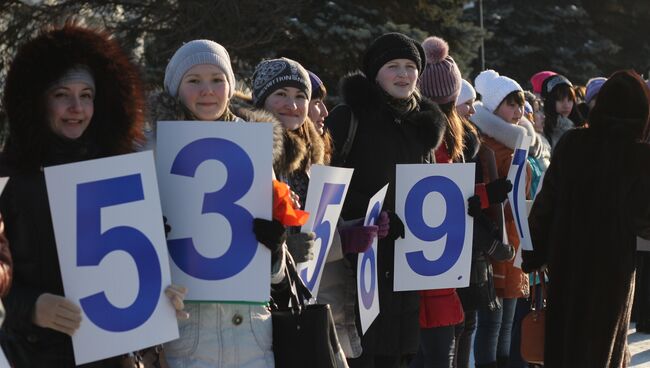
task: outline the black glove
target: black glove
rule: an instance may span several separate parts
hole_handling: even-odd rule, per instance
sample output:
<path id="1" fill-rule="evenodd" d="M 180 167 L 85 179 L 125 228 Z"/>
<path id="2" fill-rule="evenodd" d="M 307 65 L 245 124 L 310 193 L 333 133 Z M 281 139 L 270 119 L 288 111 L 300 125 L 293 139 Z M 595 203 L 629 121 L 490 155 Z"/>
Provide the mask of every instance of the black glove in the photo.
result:
<path id="1" fill-rule="evenodd" d="M 477 195 L 473 195 L 472 197 L 468 198 L 468 214 L 472 217 L 476 218 L 482 214 L 480 197 Z"/>
<path id="2" fill-rule="evenodd" d="M 405 229 L 404 224 L 400 218 L 397 214 L 391 211 L 386 211 L 388 214 L 390 226 L 387 237 L 390 240 L 395 241 L 399 237 L 403 239 L 405 238 Z"/>
<path id="3" fill-rule="evenodd" d="M 511 181 L 505 178 L 499 178 L 485 185 L 488 198 L 490 204 L 496 204 L 501 203 L 507 199 L 507 195 L 513 188 Z"/>
<path id="4" fill-rule="evenodd" d="M 253 224 L 253 231 L 255 234 L 257 240 L 264 245 L 271 251 L 272 263 L 275 263 L 279 254 L 281 253 L 282 247 L 287 238 L 286 229 L 279 221 L 275 220 L 271 221 L 263 219 L 255 218 Z"/>
<path id="5" fill-rule="evenodd" d="M 309 232 L 307 233 L 300 233 L 288 235 L 287 240 L 286 239 L 288 250 L 289 252 L 296 263 L 302 263 L 314 259 L 314 241 L 316 236 L 314 232 Z"/>
<path id="6" fill-rule="evenodd" d="M 168 221 L 166 217 L 167 216 L 163 216 L 164 229 L 165 233 L 165 237 L 167 238 L 171 230 L 171 226 L 166 222 Z"/>

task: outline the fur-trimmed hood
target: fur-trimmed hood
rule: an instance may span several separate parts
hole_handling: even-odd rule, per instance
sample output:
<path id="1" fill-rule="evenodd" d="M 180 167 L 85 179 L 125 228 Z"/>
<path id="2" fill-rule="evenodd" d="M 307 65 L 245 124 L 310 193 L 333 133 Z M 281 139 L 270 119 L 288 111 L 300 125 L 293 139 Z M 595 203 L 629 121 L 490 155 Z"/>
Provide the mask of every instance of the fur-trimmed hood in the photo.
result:
<path id="1" fill-rule="evenodd" d="M 531 144 L 529 150 L 529 155 L 543 162 L 546 168 L 550 159 L 550 147 L 545 139 L 538 133 L 534 129 L 533 124 L 524 117 L 519 121 L 518 126 L 505 121 L 501 118 L 488 110 L 479 100 L 473 104 L 476 111 L 476 113 L 469 118 L 483 133 L 495 139 L 503 144 L 507 147 L 513 150 L 516 148 L 518 141 L 522 136 L 527 135 L 532 137 Z"/>
<path id="2" fill-rule="evenodd" d="M 93 116 L 89 126 L 80 139 L 90 150 L 87 158 L 99 157 L 130 152 L 134 149 L 134 142 L 141 141 L 144 99 L 139 71 L 113 37 L 105 32 L 84 27 L 72 22 L 66 22 L 65 26 L 47 30 L 20 47 L 9 69 L 4 90 L 4 101 L 9 123 L 9 136 L 6 143 L 4 160 L 12 167 L 32 168 L 39 167 L 47 161 L 54 137 L 47 122 L 47 116 L 44 93 L 71 68 L 81 65 L 89 68 L 96 86 Z"/>
<path id="3" fill-rule="evenodd" d="M 357 72 L 348 75 L 341 79 L 340 86 L 340 90 L 344 103 L 350 106 L 353 112 L 359 116 L 368 114 L 389 113 L 386 104 L 379 88 L 369 80 L 361 72 Z M 435 149 L 442 141 L 447 125 L 447 119 L 445 115 L 435 103 L 425 98 L 418 97 L 418 109 L 407 114 L 401 119 L 400 123 L 407 124 L 412 124 L 418 131 L 418 137 L 425 146 L 431 149 Z"/>

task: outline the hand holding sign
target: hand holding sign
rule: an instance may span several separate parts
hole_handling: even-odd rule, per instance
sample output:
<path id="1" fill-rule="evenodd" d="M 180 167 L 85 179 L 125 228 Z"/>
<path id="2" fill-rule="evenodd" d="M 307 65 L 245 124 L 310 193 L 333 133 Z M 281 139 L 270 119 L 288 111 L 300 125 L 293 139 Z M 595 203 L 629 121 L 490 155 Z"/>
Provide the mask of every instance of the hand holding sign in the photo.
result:
<path id="1" fill-rule="evenodd" d="M 81 320 L 81 309 L 72 302 L 64 297 L 48 293 L 43 293 L 38 297 L 34 308 L 33 323 L 39 327 L 48 328 L 64 333 L 70 336 L 79 328 Z"/>

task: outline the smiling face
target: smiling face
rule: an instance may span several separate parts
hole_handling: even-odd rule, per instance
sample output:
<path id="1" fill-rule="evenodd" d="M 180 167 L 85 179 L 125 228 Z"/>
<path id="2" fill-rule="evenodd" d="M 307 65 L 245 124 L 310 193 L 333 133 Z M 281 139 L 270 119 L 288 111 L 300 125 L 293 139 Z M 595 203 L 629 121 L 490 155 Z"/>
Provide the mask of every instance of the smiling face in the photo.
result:
<path id="1" fill-rule="evenodd" d="M 264 109 L 273 114 L 282 124 L 285 129 L 290 130 L 296 130 L 304 123 L 307 116 L 309 104 L 309 100 L 305 92 L 295 87 L 283 87 L 274 91 L 268 96 L 264 102 Z"/>
<path id="2" fill-rule="evenodd" d="M 49 128 L 58 136 L 69 139 L 77 139 L 82 135 L 89 125 L 94 112 L 94 91 L 92 87 L 83 82 L 72 81 L 53 88 L 47 92 L 46 100 Z"/>
<path id="3" fill-rule="evenodd" d="M 322 135 L 324 134 L 324 123 L 325 119 L 329 114 L 328 110 L 321 98 L 315 98 L 309 102 L 309 111 L 308 115 L 310 119 L 314 124 L 319 134 Z"/>
<path id="4" fill-rule="evenodd" d="M 397 99 L 406 99 L 410 97 L 415 90 L 419 74 L 416 63 L 409 59 L 394 59 L 384 64 L 377 73 L 376 81 L 385 92 Z"/>
<path id="5" fill-rule="evenodd" d="M 186 72 L 181 81 L 178 92 L 179 97 L 181 101 L 185 106 L 197 119 L 205 121 L 213 121 L 219 119 L 224 113 L 227 107 L 229 100 L 228 95 L 230 86 L 225 74 L 219 67 L 209 64 L 200 64 L 192 67 Z"/>
<path id="6" fill-rule="evenodd" d="M 459 116 L 468 119 L 476 112 L 473 106 L 474 100 L 476 99 L 472 98 L 471 99 L 460 104 L 456 106 L 456 110 Z"/>

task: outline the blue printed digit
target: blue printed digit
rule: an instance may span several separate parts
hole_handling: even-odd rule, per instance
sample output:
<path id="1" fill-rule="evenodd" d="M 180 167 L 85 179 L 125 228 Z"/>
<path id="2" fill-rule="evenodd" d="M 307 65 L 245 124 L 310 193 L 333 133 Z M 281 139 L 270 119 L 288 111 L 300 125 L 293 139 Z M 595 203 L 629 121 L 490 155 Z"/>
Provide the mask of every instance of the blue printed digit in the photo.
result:
<path id="1" fill-rule="evenodd" d="M 374 293 L 376 280 L 375 278 L 376 272 L 375 267 L 375 254 L 374 250 L 371 246 L 367 251 L 363 253 L 361 264 L 360 277 L 360 290 L 362 302 L 365 309 L 369 309 L 371 307 L 374 297 Z M 366 225 L 375 225 L 380 213 L 380 203 L 376 202 L 371 210 L 368 223 Z M 369 262 L 371 267 L 370 272 L 370 286 L 369 290 L 365 290 L 365 271 L 367 262 Z"/>
<path id="2" fill-rule="evenodd" d="M 129 226 L 118 226 L 101 233 L 101 208 L 144 200 L 142 182 L 139 174 L 77 184 L 77 266 L 96 266 L 110 253 L 116 251 L 124 251 L 132 257 L 137 268 L 139 285 L 137 296 L 131 305 L 125 308 L 118 308 L 111 304 L 103 291 L 80 299 L 81 306 L 90 320 L 102 329 L 113 332 L 122 332 L 134 329 L 145 323 L 151 316 L 157 306 L 161 290 L 161 271 L 157 253 L 152 243 L 141 231 Z"/>
<path id="3" fill-rule="evenodd" d="M 192 238 L 172 239 L 168 241 L 168 247 L 171 258 L 179 268 L 189 275 L 202 280 L 221 280 L 232 277 L 242 271 L 252 260 L 258 247 L 258 243 L 252 231 L 253 215 L 243 207 L 235 203 L 247 193 L 253 184 L 254 174 L 254 168 L 251 159 L 241 147 L 229 140 L 218 138 L 203 138 L 189 144 L 180 150 L 172 165 L 171 174 L 194 177 L 198 166 L 207 160 L 216 160 L 224 164 L 228 173 L 226 182 L 220 190 L 204 194 L 202 213 L 215 213 L 223 215 L 230 225 L 232 234 L 231 241 L 226 252 L 221 256 L 214 258 L 205 257 L 197 252 Z"/>
<path id="4" fill-rule="evenodd" d="M 418 239 L 429 242 L 439 240 L 446 236 L 446 242 L 444 250 L 439 259 L 432 261 L 427 259 L 422 251 L 418 251 L 406 253 L 407 262 L 413 271 L 424 276 L 436 276 L 448 271 L 457 261 L 461 254 L 465 235 L 465 209 L 463 196 L 459 187 L 449 178 L 441 176 L 432 176 L 423 179 L 416 183 L 408 193 L 405 203 L 405 220 L 409 229 Z M 432 227 L 425 223 L 423 216 L 423 208 L 425 197 L 432 192 L 439 192 L 445 200 L 447 211 L 444 219 L 439 226 Z"/>
<path id="5" fill-rule="evenodd" d="M 522 173 L 526 163 L 526 151 L 522 149 L 516 149 L 513 160 L 512 164 L 517 166 L 515 181 L 513 188 L 513 197 L 514 203 L 513 210 L 515 214 L 517 225 L 519 230 L 519 234 L 524 234 L 521 222 L 518 203 L 519 201 L 519 186 L 521 178 Z"/>
<path id="6" fill-rule="evenodd" d="M 323 264 L 328 244 L 330 240 L 331 229 L 331 223 L 323 220 L 327 207 L 331 205 L 337 205 L 342 203 L 345 189 L 345 184 L 339 184 L 325 183 L 323 189 L 321 197 L 315 217 L 313 230 L 317 239 L 321 239 L 321 245 L 319 253 L 317 257 L 315 268 L 311 279 L 308 280 L 307 269 L 301 270 L 300 276 L 311 292 L 314 289 L 319 272 Z"/>

